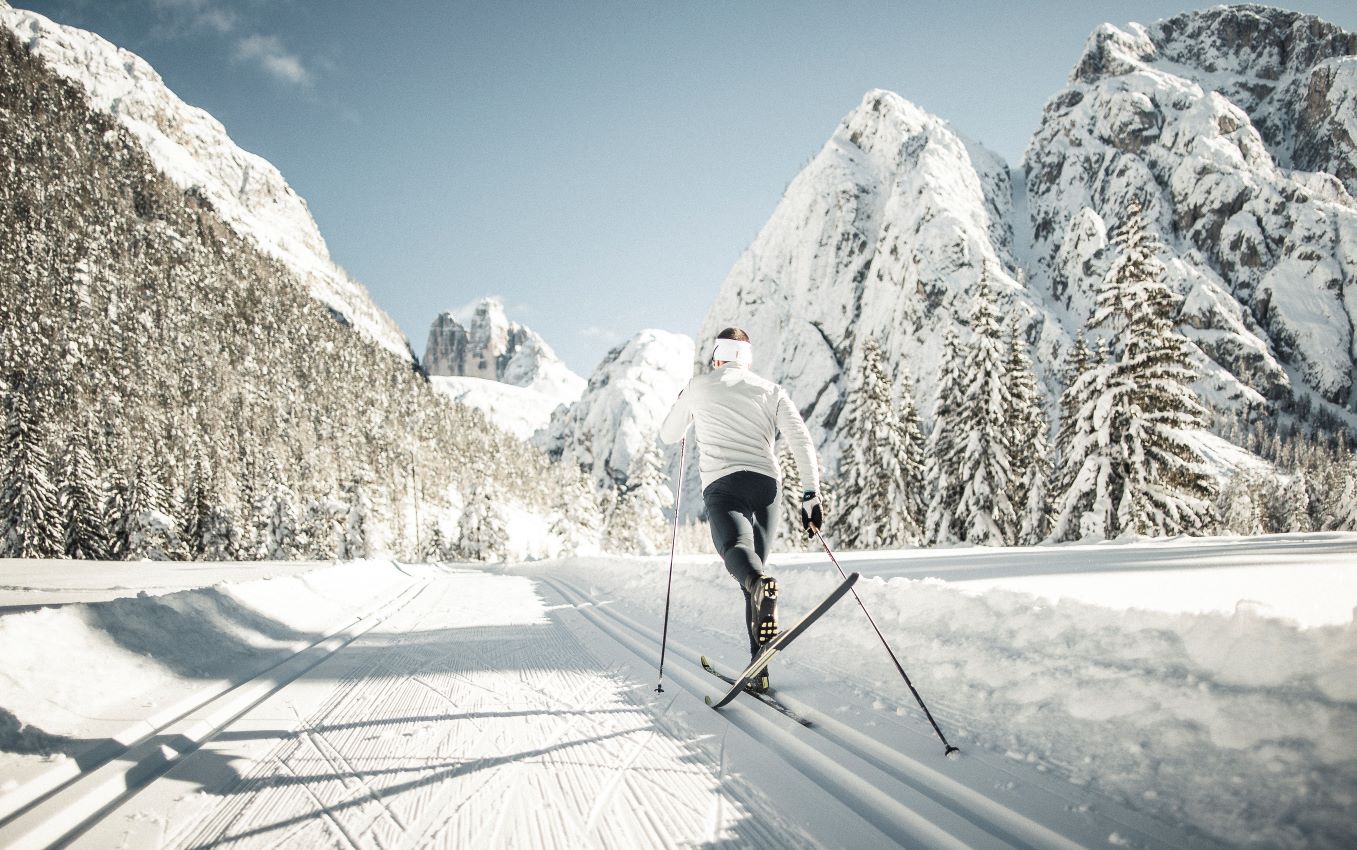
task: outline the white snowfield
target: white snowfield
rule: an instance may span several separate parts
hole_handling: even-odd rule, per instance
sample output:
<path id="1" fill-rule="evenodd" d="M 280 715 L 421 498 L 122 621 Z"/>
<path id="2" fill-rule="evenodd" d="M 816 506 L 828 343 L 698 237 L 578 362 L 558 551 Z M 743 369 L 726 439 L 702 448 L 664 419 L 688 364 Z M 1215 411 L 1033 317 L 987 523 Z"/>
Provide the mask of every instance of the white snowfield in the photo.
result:
<path id="1" fill-rule="evenodd" d="M 431 376 L 429 380 L 434 389 L 461 404 L 481 410 L 491 422 L 510 434 L 525 441 L 549 425 L 552 415 L 562 402 L 559 396 L 484 378 L 453 376 Z"/>
<path id="2" fill-rule="evenodd" d="M 70 562 L 45 562 L 49 586 L 118 598 L 5 613 L 0 626 L 0 847 L 100 847 L 911 847 L 1353 847 L 1357 835 L 1351 804 L 1357 789 L 1357 534 L 1318 534 L 1077 546 L 845 554 L 843 567 L 864 573 L 857 589 L 961 759 L 951 762 L 850 595 L 776 660 L 772 678 L 780 698 L 815 724 L 804 729 L 745 696 L 716 713 L 701 702 L 722 686 L 697 665 L 702 652 L 731 673 L 743 658 L 740 593 L 713 557 L 682 557 L 676 565 L 662 693 L 655 692 L 668 558 L 582 558 L 485 567 L 368 562 L 322 566 L 297 575 L 290 564 L 248 566 L 280 574 L 153 596 L 115 587 L 97 567 L 73 578 Z M 777 557 L 784 620 L 815 603 L 839 578 L 823 555 Z M 37 586 L 5 561 L 0 586 Z M 162 565 L 147 565 L 157 591 L 169 588 Z M 8 611 L 22 604 L 23 590 L 10 590 Z"/>

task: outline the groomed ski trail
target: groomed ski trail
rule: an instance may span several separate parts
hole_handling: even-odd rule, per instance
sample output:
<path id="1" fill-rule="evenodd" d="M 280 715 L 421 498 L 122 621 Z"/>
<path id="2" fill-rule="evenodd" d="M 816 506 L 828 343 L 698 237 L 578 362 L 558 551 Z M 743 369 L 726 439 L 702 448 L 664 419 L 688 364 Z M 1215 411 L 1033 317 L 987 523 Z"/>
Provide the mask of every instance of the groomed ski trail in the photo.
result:
<path id="1" fill-rule="evenodd" d="M 920 719 L 903 717 L 887 728 L 862 722 L 852 706 L 803 704 L 793 683 L 777 695 L 816 724 L 804 729 L 755 701 L 738 698 L 718 714 L 701 702 L 721 684 L 698 666 L 700 628 L 672 632 L 663 695 L 654 692 L 659 635 L 640 616 L 548 570 L 529 576 L 456 569 L 438 577 L 385 621 L 232 722 L 161 777 L 117 803 L 64 846 L 163 848 L 660 848 L 706 846 L 763 848 L 862 847 L 965 848 L 1214 847 L 1101 801 L 1091 806 L 1085 793 L 978 751 L 951 763 Z M 794 651 L 777 663 L 797 664 Z"/>
<path id="2" fill-rule="evenodd" d="M 694 745 L 637 686 L 590 648 L 599 631 L 585 625 L 570 607 L 545 607 L 530 579 L 468 571 L 441 576 L 417 599 L 375 629 L 241 717 L 161 778 L 122 802 L 72 841 L 70 847 L 249 848 L 509 848 L 658 848 L 708 845 L 807 848 L 822 846 L 786 820 L 752 784 L 722 772 L 720 757 Z"/>

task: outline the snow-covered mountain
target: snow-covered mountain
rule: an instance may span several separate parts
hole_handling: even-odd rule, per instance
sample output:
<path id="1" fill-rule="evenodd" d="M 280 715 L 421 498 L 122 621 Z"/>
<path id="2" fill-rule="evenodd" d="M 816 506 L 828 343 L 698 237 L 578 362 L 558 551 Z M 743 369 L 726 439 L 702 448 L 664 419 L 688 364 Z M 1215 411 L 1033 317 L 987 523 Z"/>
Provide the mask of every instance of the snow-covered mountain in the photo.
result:
<path id="1" fill-rule="evenodd" d="M 1017 322 L 1030 343 L 1052 408 L 1063 351 L 1091 313 L 1092 295 L 1110 260 L 1108 242 L 1133 199 L 1145 205 L 1147 219 L 1164 246 L 1171 284 L 1185 297 L 1180 326 L 1196 346 L 1200 392 L 1219 410 L 1259 406 L 1303 416 L 1316 410 L 1357 425 L 1353 323 L 1357 310 L 1357 206 L 1352 193 L 1357 167 L 1357 37 L 1309 16 L 1254 5 L 1185 14 L 1152 26 L 1101 27 L 1091 36 L 1066 88 L 1049 102 L 1019 172 L 939 119 L 889 91 L 870 91 L 790 185 L 764 228 L 727 276 L 700 330 L 697 345 L 702 352 L 720 328 L 735 324 L 751 332 L 758 370 L 786 385 L 807 419 L 831 469 L 838 452 L 833 434 L 865 339 L 876 336 L 899 385 L 908 371 L 924 420 L 931 420 L 943 337 L 951 329 L 967 340 L 967 304 L 982 271 L 993 281 L 1008 320 Z"/>
<path id="2" fill-rule="evenodd" d="M 1163 243 L 1171 284 L 1185 296 L 1181 328 L 1213 364 L 1206 388 L 1217 405 L 1309 398 L 1337 409 L 1357 410 L 1352 322 L 1357 312 L 1357 291 L 1351 283 L 1357 270 L 1357 152 L 1353 141 L 1357 122 L 1357 37 L 1312 17 L 1260 6 L 1235 6 L 1185 14 L 1150 26 L 1100 27 L 1090 38 L 1066 88 L 1050 101 L 1026 155 L 1026 182 L 1033 236 L 1033 283 L 1058 306 L 1067 325 L 1082 322 L 1106 262 L 1105 239 L 1133 198 L 1145 207 L 1148 222 Z"/>
<path id="3" fill-rule="evenodd" d="M 755 349 L 755 369 L 786 386 L 831 462 L 836 453 L 832 438 L 847 385 L 866 339 L 876 337 L 887 362 L 906 365 L 916 381 L 919 399 L 931 398 L 942 354 L 942 330 L 959 326 L 983 269 L 1028 337 L 1051 351 L 1064 341 L 1060 326 L 1050 321 L 1044 305 L 1025 288 L 1013 250 L 1013 197 L 1009 168 L 999 157 L 960 135 L 955 129 L 892 92 L 872 90 L 840 124 L 829 141 L 792 182 L 768 222 L 730 272 L 702 326 L 697 347 L 704 352 L 721 328 L 735 324 L 749 332 Z"/>
<path id="4" fill-rule="evenodd" d="M 371 339 L 401 358 L 413 359 L 409 345 L 395 322 L 373 302 L 364 287 L 334 263 L 304 200 L 292 190 L 275 167 L 262 158 L 239 148 L 213 116 L 180 100 L 146 61 L 93 33 L 53 22 L 38 14 L 0 4 L 0 22 L 53 71 L 80 85 L 94 110 L 111 115 L 137 139 L 159 169 L 181 189 L 207 202 L 231 229 L 297 274 L 314 296 Z"/>
<path id="5" fill-rule="evenodd" d="M 444 312 L 436 318 L 430 330 L 423 361 L 426 372 L 431 376 L 469 377 L 496 381 L 527 389 L 567 404 L 578 399 L 585 389 L 585 380 L 565 366 L 542 337 L 527 327 L 508 320 L 502 303 L 492 297 L 479 301 L 470 317 L 464 325 L 453 312 Z"/>
<path id="6" fill-rule="evenodd" d="M 661 330 L 643 330 L 626 342 L 610 351 L 593 373 L 581 398 L 573 405 L 557 409 L 546 432 L 536 439 L 552 458 L 572 462 L 588 473 L 599 487 L 613 488 L 626 481 L 633 454 L 646 442 L 655 440 L 662 420 L 693 373 L 694 344 L 690 337 Z"/>

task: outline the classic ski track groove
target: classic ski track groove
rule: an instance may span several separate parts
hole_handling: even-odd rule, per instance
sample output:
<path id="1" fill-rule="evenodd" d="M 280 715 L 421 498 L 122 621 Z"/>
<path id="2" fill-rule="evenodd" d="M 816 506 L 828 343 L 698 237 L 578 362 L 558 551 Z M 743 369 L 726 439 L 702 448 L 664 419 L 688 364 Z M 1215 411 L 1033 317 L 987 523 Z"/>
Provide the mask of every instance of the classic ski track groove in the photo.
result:
<path id="1" fill-rule="evenodd" d="M 101 754 L 99 761 L 81 770 L 72 759 L 35 778 L 6 796 L 6 801 L 20 801 L 0 818 L 0 845 L 10 850 L 45 847 L 62 841 L 117 800 L 150 783 L 244 713 L 314 668 L 420 596 L 433 582 L 425 579 L 405 586 L 372 609 L 242 681 L 216 683 L 194 693 L 148 720 L 134 724 L 113 739 L 120 747 Z M 162 737 L 176 743 L 155 743 Z"/>
<path id="2" fill-rule="evenodd" d="M 854 729 L 779 692 L 778 698 L 814 724 L 807 728 L 782 719 L 773 709 L 753 708 L 739 719 L 778 742 L 770 748 L 776 749 L 794 765 L 816 751 L 792 732 L 801 729 L 866 762 L 913 791 L 923 794 L 989 834 L 999 845 L 1057 850 L 1072 850 L 1086 846 L 967 786 L 916 759 L 878 743 Z M 581 613 L 653 664 L 658 654 L 659 634 L 606 605 L 599 605 L 568 581 L 551 576 L 542 581 L 579 601 Z M 939 836 L 900 836 L 877 821 L 882 817 L 867 800 L 857 801 L 842 790 L 852 785 L 852 777 L 834 778 L 831 770 L 822 786 L 870 822 L 910 847 Z M 679 669 L 678 678 L 688 679 L 683 663 L 699 668 L 702 652 L 670 639 L 668 650 L 671 661 L 666 664 L 666 676 Z M 703 671 L 695 686 L 689 681 L 681 683 L 700 698 L 711 692 L 710 675 Z M 1135 839 L 1134 844 L 1141 845 L 1143 836 L 1135 826 L 1122 825 Z M 906 827 L 914 821 L 914 812 L 908 812 Z M 890 804 L 905 808 L 895 800 L 891 794 Z M 619 628 L 609 628 L 603 618 Z"/>
<path id="3" fill-rule="evenodd" d="M 662 847 L 694 846 L 712 837 L 711 807 L 715 798 L 724 828 L 717 838 L 741 846 L 808 848 L 814 846 L 792 826 L 789 832 L 764 798 L 669 728 L 644 697 L 637 698 L 617 670 L 598 663 L 576 633 L 594 627 L 572 615 L 526 626 L 455 626 L 456 596 L 467 581 L 515 581 L 505 576 L 469 574 L 439 584 L 376 631 L 305 676 L 313 697 L 297 712 L 285 692 L 227 729 L 255 749 L 225 749 L 231 758 L 249 758 L 249 766 L 206 794 L 191 795 L 177 826 L 154 833 L 161 847 L 341 848 Z M 123 844 L 135 847 L 136 797 L 107 813 L 99 832 L 77 837 L 72 846 L 93 846 L 118 829 Z M 286 714 L 288 729 L 251 730 L 276 724 Z"/>
<path id="4" fill-rule="evenodd" d="M 514 581 L 504 575 L 461 573 L 407 588 L 379 610 L 384 629 L 373 631 L 376 622 L 213 727 L 194 730 L 198 747 L 175 755 L 140 784 L 211 754 L 204 745 L 225 731 L 236 731 L 236 740 L 260 739 L 241 756 L 249 766 L 226 784 L 189 797 L 177 820 L 137 813 L 136 784 L 118 793 L 119 805 L 69 816 L 49 841 L 1 844 L 12 848 L 45 846 L 80 825 L 63 846 L 107 846 L 112 830 L 125 830 L 120 845 L 189 848 L 461 848 L 671 847 L 721 843 L 755 847 L 811 847 L 814 843 L 726 765 L 726 735 L 736 727 L 895 844 L 912 847 L 1005 847 L 1067 850 L 1083 846 L 932 767 L 783 695 L 779 698 L 817 724 L 809 730 L 745 699 L 721 716 L 727 722 L 717 752 L 694 745 L 682 721 L 666 717 L 674 703 L 711 692 L 713 678 L 697 668 L 700 653 L 672 640 L 668 681 L 681 690 L 661 704 L 587 649 L 595 631 L 651 665 L 656 659 L 659 634 L 557 577 L 532 579 L 565 602 L 559 613 L 531 625 L 456 625 L 457 594 L 470 582 Z M 309 683 L 311 697 L 298 712 L 284 689 Z M 1133 845 L 1162 843 L 1128 826 Z M 256 730 L 249 723 L 277 725 L 288 711 L 285 728 Z M 862 763 L 876 778 L 859 775 L 851 765 Z"/>

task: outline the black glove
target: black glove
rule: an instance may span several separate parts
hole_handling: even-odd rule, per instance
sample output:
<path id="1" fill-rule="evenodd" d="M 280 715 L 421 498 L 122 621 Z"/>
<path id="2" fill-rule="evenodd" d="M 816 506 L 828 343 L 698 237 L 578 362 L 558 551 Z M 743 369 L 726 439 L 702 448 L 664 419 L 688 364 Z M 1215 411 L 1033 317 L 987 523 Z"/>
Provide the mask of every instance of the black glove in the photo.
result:
<path id="1" fill-rule="evenodd" d="M 812 538 L 823 527 L 823 511 L 821 502 L 818 494 L 812 491 L 808 491 L 803 494 L 801 509 L 801 515 L 803 526 L 808 538 Z"/>

